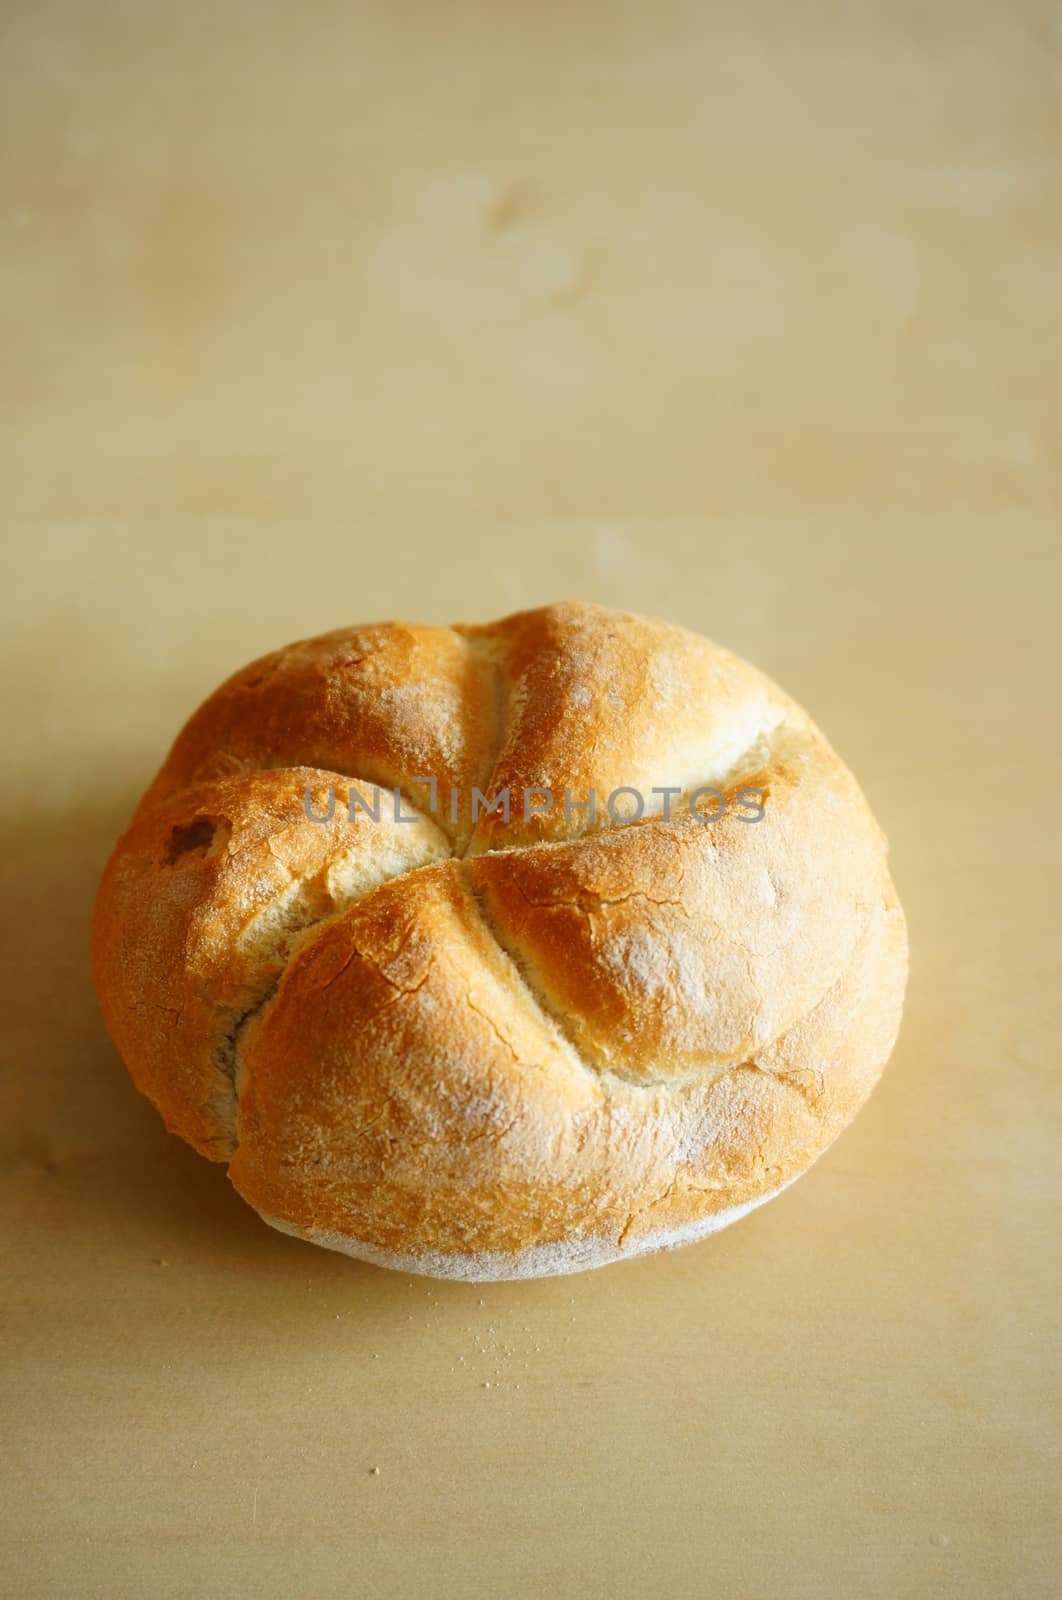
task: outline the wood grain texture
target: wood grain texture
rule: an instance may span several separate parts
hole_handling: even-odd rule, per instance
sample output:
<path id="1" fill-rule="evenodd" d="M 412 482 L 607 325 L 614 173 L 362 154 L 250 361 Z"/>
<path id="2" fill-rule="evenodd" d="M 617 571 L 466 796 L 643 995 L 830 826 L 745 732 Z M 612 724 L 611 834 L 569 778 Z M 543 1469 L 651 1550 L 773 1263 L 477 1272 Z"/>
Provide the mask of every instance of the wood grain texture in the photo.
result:
<path id="1" fill-rule="evenodd" d="M 645 1596 L 720 1593 L 775 1599 L 1052 1596 L 1059 1567 L 1059 874 L 1058 601 L 1062 578 L 1062 33 L 1056 4 L 541 6 L 148 5 L 11 0 L 0 17 L 0 583 L 4 765 L 0 876 L 10 948 L 0 969 L 0 1215 L 3 1219 L 0 1596 L 145 1596 Z M 868 1109 L 801 1185 L 724 1234 L 683 1252 L 568 1280 L 477 1288 L 410 1281 L 277 1236 L 137 1098 L 103 1032 L 88 979 L 88 918 L 103 859 L 183 718 L 225 674 L 284 640 L 383 617 L 475 622 L 569 594 L 667 617 L 712 636 L 763 668 L 808 708 L 858 777 L 885 830 L 911 933 L 912 974 L 901 1044 Z"/>

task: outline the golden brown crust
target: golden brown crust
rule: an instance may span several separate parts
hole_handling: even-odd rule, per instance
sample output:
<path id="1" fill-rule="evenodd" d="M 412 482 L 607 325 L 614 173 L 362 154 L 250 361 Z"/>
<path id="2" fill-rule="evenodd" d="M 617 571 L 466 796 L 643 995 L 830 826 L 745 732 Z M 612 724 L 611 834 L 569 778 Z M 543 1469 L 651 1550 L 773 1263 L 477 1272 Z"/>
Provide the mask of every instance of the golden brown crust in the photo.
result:
<path id="1" fill-rule="evenodd" d="M 884 840 L 853 778 L 804 712 L 756 670 L 694 634 L 646 619 L 569 602 L 480 627 L 437 629 L 395 624 L 341 631 L 280 651 L 235 675 L 190 719 L 111 859 L 99 891 L 93 934 L 93 968 L 106 1022 L 134 1078 L 176 1133 L 229 1166 L 233 1183 L 269 1221 L 358 1254 L 441 1275 L 476 1277 L 570 1270 L 692 1236 L 765 1198 L 806 1169 L 859 1109 L 887 1058 L 897 1031 L 906 973 L 906 929 L 887 871 Z M 378 821 L 343 810 L 352 785 L 368 809 L 376 785 L 402 791 L 401 823 L 384 795 Z M 604 801 L 621 784 L 647 797 L 643 820 L 616 823 Z M 471 815 L 472 789 L 510 792 L 511 812 Z M 523 814 L 522 790 L 535 784 L 555 794 L 552 811 Z M 763 796 L 764 818 L 754 823 L 733 801 L 749 785 Z M 597 814 L 562 808 L 566 786 L 578 801 L 597 791 Z M 429 805 L 426 776 L 438 780 L 435 820 L 413 808 Z M 722 818 L 712 797 L 688 798 L 708 784 L 727 795 Z"/>
<path id="2" fill-rule="evenodd" d="M 254 661 L 227 680 L 188 721 L 140 806 L 144 811 L 196 780 L 264 769 L 304 766 L 357 777 L 363 784 L 404 788 L 416 803 L 421 790 L 412 780 L 430 776 L 464 794 L 488 779 L 498 738 L 498 679 L 489 642 L 472 643 L 457 630 L 388 622 L 340 630 L 292 645 Z M 444 811 L 438 819 L 445 832 L 462 836 L 468 832 L 467 806 L 455 829 Z"/>
<path id="3" fill-rule="evenodd" d="M 310 822 L 305 806 L 323 818 L 329 810 L 329 790 L 348 792 L 348 780 L 305 767 L 197 781 L 155 808 L 142 808 L 111 856 L 98 891 L 93 931 L 94 977 L 105 1021 L 137 1085 L 155 1102 L 170 1129 L 216 1160 L 228 1159 L 236 1144 L 235 1036 L 274 987 L 299 938 L 377 883 L 449 854 L 448 840 L 427 817 L 399 825 L 382 805 L 379 824 L 355 809 L 355 823 L 339 802 L 329 823 Z M 358 786 L 368 805 L 373 795 Z"/>
<path id="4" fill-rule="evenodd" d="M 762 674 L 712 642 L 672 625 L 587 604 L 567 603 L 518 614 L 486 628 L 464 630 L 470 638 L 492 648 L 501 668 L 504 731 L 489 784 L 492 793 L 508 786 L 514 794 L 538 785 L 556 795 L 552 809 L 524 818 L 522 807 L 508 825 L 494 812 L 480 816 L 469 853 L 575 838 L 608 822 L 607 797 L 622 786 L 638 789 L 645 796 L 646 814 L 665 803 L 651 792 L 655 784 L 688 791 L 726 776 L 740 763 L 749 770 L 787 708 L 797 711 Z M 591 789 L 596 795 L 596 822 L 585 808 Z M 565 811 L 564 790 L 571 790 L 571 806 Z"/>
<path id="5" fill-rule="evenodd" d="M 679 1077 L 751 1056 L 808 1012 L 845 965 L 881 891 L 884 845 L 861 796 L 823 739 L 806 733 L 778 752 L 770 770 L 757 780 L 771 824 L 749 823 L 731 806 L 716 823 L 700 821 L 685 807 L 672 818 L 631 823 L 560 845 L 478 857 L 467 865 L 498 936 L 549 999 L 550 1011 L 565 1015 L 580 1051 L 597 1065 L 642 1082 Z"/>

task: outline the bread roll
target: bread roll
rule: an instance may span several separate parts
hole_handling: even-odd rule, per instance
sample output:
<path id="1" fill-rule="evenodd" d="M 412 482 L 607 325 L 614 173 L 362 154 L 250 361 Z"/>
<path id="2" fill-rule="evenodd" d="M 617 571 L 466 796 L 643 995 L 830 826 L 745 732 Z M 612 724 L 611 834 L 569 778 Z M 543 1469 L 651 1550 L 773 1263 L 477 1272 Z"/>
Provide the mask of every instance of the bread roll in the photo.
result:
<path id="1" fill-rule="evenodd" d="M 389 1268 L 472 1281 L 567 1273 L 701 1238 L 775 1195 L 809 1167 L 866 1100 L 896 1041 L 907 970 L 906 924 L 886 867 L 886 843 L 853 777 L 803 710 L 760 673 L 721 647 L 678 627 L 585 603 L 561 603 L 474 627 L 371 623 L 294 644 L 237 672 L 190 718 L 113 852 L 100 885 L 93 923 L 93 969 L 104 1020 L 133 1078 L 174 1132 L 227 1169 L 235 1188 L 274 1227 Z"/>

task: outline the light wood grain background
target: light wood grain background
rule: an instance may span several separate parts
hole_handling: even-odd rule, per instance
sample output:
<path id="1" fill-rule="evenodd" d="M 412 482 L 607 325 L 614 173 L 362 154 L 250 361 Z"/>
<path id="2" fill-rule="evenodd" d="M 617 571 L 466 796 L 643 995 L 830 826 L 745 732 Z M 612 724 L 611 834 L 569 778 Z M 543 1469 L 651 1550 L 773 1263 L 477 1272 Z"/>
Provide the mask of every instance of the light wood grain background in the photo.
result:
<path id="1" fill-rule="evenodd" d="M 0 10 L 0 502 L 3 578 L 0 1158 L 4 1340 L 0 1592 L 6 1597 L 651 1597 L 1025 1597 L 1057 1594 L 1059 1547 L 1059 604 L 1062 573 L 1062 18 L 1057 4 L 302 5 L 7 2 Z M 707 632 L 761 664 L 812 710 L 858 773 L 886 829 L 911 928 L 913 971 L 901 1046 L 867 1111 L 803 1183 L 735 1229 L 690 1250 L 569 1280 L 477 1290 L 384 1274 L 276 1236 L 138 1100 L 100 1027 L 85 966 L 91 900 L 105 854 L 183 717 L 220 677 L 259 651 L 329 626 L 384 617 L 471 621 L 569 594 L 663 615 Z"/>

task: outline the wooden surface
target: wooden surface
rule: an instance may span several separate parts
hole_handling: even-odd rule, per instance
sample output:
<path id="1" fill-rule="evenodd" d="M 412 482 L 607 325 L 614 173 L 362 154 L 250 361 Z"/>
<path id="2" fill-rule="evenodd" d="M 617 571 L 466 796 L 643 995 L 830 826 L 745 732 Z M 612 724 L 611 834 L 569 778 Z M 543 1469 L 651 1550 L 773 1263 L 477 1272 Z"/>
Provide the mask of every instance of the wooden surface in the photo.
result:
<path id="1" fill-rule="evenodd" d="M 0 22 L 0 518 L 3 530 L 2 1053 L 0 1084 L 3 1370 L 0 1592 L 6 1597 L 504 1598 L 1053 1596 L 1059 1569 L 1059 641 L 1062 378 L 1062 20 L 1055 4 L 428 6 L 7 3 Z M 804 1182 L 713 1242 L 570 1280 L 476 1289 L 387 1275 L 274 1234 L 136 1096 L 100 1027 L 85 965 L 89 908 L 105 854 L 183 717 L 223 675 L 259 651 L 332 625 L 388 617 L 471 621 L 569 594 L 652 612 L 704 630 L 762 665 L 812 710 L 861 778 L 887 832 L 912 934 L 913 972 L 900 1048 L 868 1109 Z"/>

